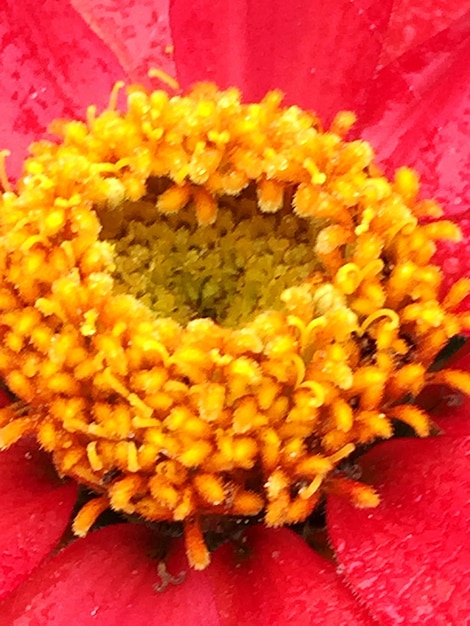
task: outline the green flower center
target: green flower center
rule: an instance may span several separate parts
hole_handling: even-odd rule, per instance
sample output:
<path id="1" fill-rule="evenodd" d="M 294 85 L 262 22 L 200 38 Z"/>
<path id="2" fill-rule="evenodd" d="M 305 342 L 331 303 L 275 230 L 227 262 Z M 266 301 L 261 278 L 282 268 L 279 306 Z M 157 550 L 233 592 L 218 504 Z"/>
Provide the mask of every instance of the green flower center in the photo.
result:
<path id="1" fill-rule="evenodd" d="M 225 197 L 220 200 L 216 219 L 212 224 L 199 226 L 192 204 L 174 215 L 163 215 L 156 210 L 156 196 L 149 193 L 141 201 L 123 203 L 117 210 L 103 212 L 99 217 L 104 227 L 100 236 L 114 246 L 116 268 L 114 274 L 116 292 L 131 294 L 162 317 L 170 317 L 184 325 L 194 318 L 207 317 L 228 328 L 244 324 L 266 309 L 282 309 L 281 295 L 285 289 L 303 282 L 320 265 L 313 251 L 319 220 L 307 220 L 295 216 L 289 206 L 274 214 L 260 214 L 255 192 L 251 187 L 238 198 Z"/>

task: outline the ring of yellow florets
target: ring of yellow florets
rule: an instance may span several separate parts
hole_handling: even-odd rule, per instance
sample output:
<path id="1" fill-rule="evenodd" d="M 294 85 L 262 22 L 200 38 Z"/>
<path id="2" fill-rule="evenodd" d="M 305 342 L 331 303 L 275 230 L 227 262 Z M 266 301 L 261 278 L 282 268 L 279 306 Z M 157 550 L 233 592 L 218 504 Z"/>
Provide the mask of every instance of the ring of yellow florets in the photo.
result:
<path id="1" fill-rule="evenodd" d="M 0 445 L 7 447 L 26 433 L 34 433 L 60 472 L 92 488 L 101 496 L 88 503 L 75 519 L 75 531 L 83 535 L 106 506 L 151 520 L 184 520 L 189 557 L 197 568 L 208 563 L 198 520 L 204 515 L 262 516 L 272 526 L 302 521 L 310 514 L 324 491 L 348 491 L 360 506 L 377 503 L 374 491 L 335 475 L 335 467 L 359 445 L 392 435 L 392 419 L 403 420 L 424 437 L 430 431 L 427 414 L 402 399 L 417 395 L 427 383 L 440 379 L 466 390 L 469 380 L 462 372 L 428 373 L 428 367 L 448 339 L 469 326 L 468 315 L 453 313 L 470 285 L 463 279 L 442 299 L 440 269 L 430 264 L 436 238 L 458 238 L 458 228 L 446 221 L 418 224 L 421 217 L 438 217 L 441 211 L 433 202 L 417 200 L 417 175 L 403 167 L 390 182 L 375 168 L 371 146 L 364 142 L 342 140 L 354 120 L 350 113 L 339 114 L 328 131 L 322 132 L 316 117 L 295 107 L 282 108 L 279 93 L 270 93 L 260 104 L 241 104 L 237 90 L 220 91 L 203 84 L 187 95 L 170 98 L 166 93 L 129 88 L 127 113 L 110 108 L 98 116 L 91 106 L 86 122 L 56 122 L 53 128 L 62 141 L 35 143 L 16 191 L 3 194 L 0 222 L 0 373 L 20 402 L 1 413 Z M 126 272 L 116 255 L 128 245 L 102 235 L 114 220 L 135 220 L 135 207 L 144 199 L 146 225 L 190 212 L 201 229 L 215 227 L 230 205 L 237 221 L 237 198 L 257 203 L 259 215 L 289 213 L 313 228 L 311 247 L 316 263 L 294 284 L 282 290 L 276 309 L 237 318 L 226 327 L 202 317 L 184 323 L 156 314 L 132 295 L 119 293 Z M 163 184 L 164 191 L 151 194 L 154 184 Z"/>

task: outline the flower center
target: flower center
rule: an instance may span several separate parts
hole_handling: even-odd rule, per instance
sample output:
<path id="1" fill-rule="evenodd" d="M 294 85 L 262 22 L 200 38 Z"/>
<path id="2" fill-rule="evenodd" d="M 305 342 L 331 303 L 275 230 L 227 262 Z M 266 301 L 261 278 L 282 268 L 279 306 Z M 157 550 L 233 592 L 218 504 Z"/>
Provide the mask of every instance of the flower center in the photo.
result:
<path id="1" fill-rule="evenodd" d="M 217 214 L 212 224 L 199 226 L 193 204 L 174 215 L 163 215 L 157 210 L 158 196 L 147 193 L 144 199 L 136 203 L 128 203 L 114 210 L 99 213 L 103 227 L 100 237 L 114 245 L 116 269 L 113 273 L 116 293 L 130 293 L 162 317 L 170 317 L 183 324 L 197 318 L 210 318 L 223 326 L 239 327 L 266 309 L 282 310 L 281 294 L 289 287 L 303 283 L 320 265 L 314 253 L 314 243 L 319 230 L 318 221 L 298 218 L 288 206 L 272 215 L 260 214 L 255 189 L 251 188 L 235 199 L 227 197 L 219 200 Z M 150 180 L 148 188 L 153 188 Z"/>
<path id="2" fill-rule="evenodd" d="M 32 434 L 50 454 L 59 472 L 89 487 L 98 495 L 81 509 L 74 522 L 74 532 L 83 536 L 106 507 L 152 521 L 183 521 L 190 564 L 201 569 L 210 561 L 201 528 L 206 517 L 262 517 L 270 527 L 301 522 L 311 514 L 324 493 L 347 493 L 360 507 L 378 504 L 374 490 L 341 475 L 341 463 L 359 447 L 393 435 L 395 419 L 409 424 L 421 437 L 430 434 L 428 414 L 405 401 L 417 397 L 426 385 L 444 382 L 469 392 L 470 378 L 462 372 L 428 372 L 433 359 L 451 337 L 470 327 L 469 316 L 455 311 L 470 289 L 470 280 L 461 280 L 446 294 L 441 294 L 441 271 L 431 263 L 436 239 L 459 238 L 458 228 L 449 221 L 420 222 L 421 218 L 437 218 L 442 212 L 434 202 L 419 200 L 417 175 L 403 167 L 390 182 L 374 165 L 372 148 L 365 142 L 343 140 L 355 118 L 341 112 L 325 132 L 314 115 L 294 107 L 283 108 L 278 92 L 269 93 L 260 104 L 242 104 L 237 90 L 218 91 L 213 85 L 198 85 L 188 95 L 172 97 L 130 86 L 126 113 L 118 113 L 112 105 L 100 115 L 90 106 L 86 122 L 55 122 L 59 143 L 35 143 L 16 192 L 7 190 L 1 198 L 0 223 L 0 374 L 19 401 L 0 412 L 0 448 L 8 447 L 25 434 Z"/>

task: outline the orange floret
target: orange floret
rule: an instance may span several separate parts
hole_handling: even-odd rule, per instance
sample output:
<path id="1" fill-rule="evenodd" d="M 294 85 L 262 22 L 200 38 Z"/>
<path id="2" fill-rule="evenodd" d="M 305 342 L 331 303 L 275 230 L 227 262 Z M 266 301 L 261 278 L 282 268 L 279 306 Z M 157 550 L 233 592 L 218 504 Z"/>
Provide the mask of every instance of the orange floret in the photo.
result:
<path id="1" fill-rule="evenodd" d="M 360 506 L 375 506 L 379 499 L 372 489 L 341 476 L 342 463 L 360 445 L 393 435 L 393 419 L 404 421 L 421 436 L 429 435 L 430 421 L 426 413 L 408 403 L 430 383 L 443 382 L 469 393 L 469 376 L 461 372 L 427 373 L 430 365 L 447 340 L 469 327 L 469 317 L 454 312 L 470 289 L 467 278 L 442 295 L 440 269 L 430 264 L 436 238 L 457 239 L 458 228 L 446 220 L 420 225 L 419 218 L 440 215 L 436 204 L 418 200 L 419 182 L 416 173 L 403 167 L 390 182 L 375 167 L 372 147 L 364 141 L 344 141 L 355 115 L 341 112 L 324 133 L 315 116 L 296 107 L 282 107 L 280 93 L 272 92 L 259 104 L 242 104 L 238 90 L 218 91 L 214 85 L 197 85 L 184 96 L 129 87 L 127 112 L 115 110 L 118 83 L 103 114 L 90 106 L 86 122 L 57 122 L 52 126 L 60 141 L 34 144 L 15 191 L 10 189 L 0 166 L 0 180 L 4 187 L 0 215 L 0 374 L 20 402 L 0 412 L 0 447 L 7 448 L 24 435 L 32 433 L 51 455 L 58 472 L 80 482 L 98 494 L 76 515 L 74 532 L 83 536 L 106 507 L 152 521 L 183 521 L 190 564 L 199 569 L 210 562 L 202 531 L 208 516 L 262 517 L 271 527 L 305 520 L 325 492 L 344 493 Z"/>

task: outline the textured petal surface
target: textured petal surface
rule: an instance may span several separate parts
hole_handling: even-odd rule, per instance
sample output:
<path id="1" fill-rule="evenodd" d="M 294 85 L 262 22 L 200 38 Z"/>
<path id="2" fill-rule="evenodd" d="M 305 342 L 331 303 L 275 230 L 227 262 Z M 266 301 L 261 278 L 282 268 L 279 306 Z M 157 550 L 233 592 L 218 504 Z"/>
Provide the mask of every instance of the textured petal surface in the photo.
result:
<path id="1" fill-rule="evenodd" d="M 7 163 L 8 172 L 12 176 L 17 177 L 28 146 L 33 140 L 41 137 L 50 121 L 61 116 L 84 116 L 86 105 L 95 104 L 101 107 L 106 105 L 110 90 L 116 80 L 123 77 L 124 71 L 114 55 L 104 43 L 94 34 L 67 0 L 4 0 L 0 5 L 0 71 L 2 79 L 0 85 L 0 148 L 8 148 L 12 154 Z"/>
<path id="2" fill-rule="evenodd" d="M 470 436 L 470 398 L 458 392 L 454 392 L 447 389 L 443 391 L 443 398 L 444 402 L 433 416 L 433 418 L 445 435 L 461 436 L 465 435 Z"/>
<path id="3" fill-rule="evenodd" d="M 426 440 L 404 439 L 383 443 L 374 448 L 361 459 L 365 479 L 375 485 L 382 497 L 382 503 L 374 510 L 356 509 L 347 502 L 331 497 L 328 503 L 328 525 L 333 545 L 346 577 L 384 625 L 411 624 L 442 626 L 466 624 L 470 613 L 470 545 L 468 541 L 468 527 L 470 520 L 470 438 L 444 437 Z"/>
<path id="4" fill-rule="evenodd" d="M 104 626 L 120 624 L 124 626 L 163 624 L 184 626 L 195 623 L 218 624 L 217 617 L 205 573 L 200 576 L 195 572 L 190 572 L 184 584 L 177 586 L 171 585 L 160 595 L 152 587 L 160 582 L 157 571 L 158 561 L 150 555 L 158 548 L 158 541 L 154 533 L 142 527 L 127 525 L 120 525 L 102 529 L 72 544 L 43 567 L 36 575 L 31 577 L 1 609 L 7 624 L 27 624 L 31 626 L 39 626 L 45 623 L 51 626 L 98 624 Z M 182 548 L 171 562 L 170 571 L 176 566 L 175 574 L 187 568 Z"/>
<path id="5" fill-rule="evenodd" d="M 0 452 L 0 482 L 1 504 L 0 527 L 0 598 L 4 597 L 21 583 L 28 575 L 50 552 L 59 541 L 69 522 L 77 493 L 75 484 L 61 484 L 55 476 L 48 456 L 29 443 L 20 442 L 9 450 Z"/>
<path id="6" fill-rule="evenodd" d="M 461 242 L 437 241 L 437 249 L 432 261 L 440 265 L 444 272 L 444 277 L 443 288 L 446 292 L 456 280 L 462 277 L 466 277 L 470 276 L 470 256 L 468 252 L 470 241 L 470 209 L 466 213 L 458 215 L 458 221 L 462 234 Z M 464 310 L 469 308 L 470 304 L 470 298 L 468 295 L 461 307 Z"/>
<path id="7" fill-rule="evenodd" d="M 212 579 L 216 589 L 220 613 L 226 618 L 221 622 L 227 626 L 246 624 L 261 626 L 284 626 L 289 623 L 298 626 L 337 626 L 342 623 L 351 626 L 371 626 L 376 623 L 361 607 L 338 575 L 334 566 L 309 548 L 302 539 L 286 528 L 274 530 L 258 526 L 247 533 L 252 552 L 250 557 L 238 564 L 237 569 L 233 569 L 233 555 L 230 546 L 224 546 L 214 556 Z"/>
<path id="8" fill-rule="evenodd" d="M 241 88 L 247 99 L 260 99 L 269 89 L 279 88 L 286 92 L 288 102 L 315 109 L 322 117 L 329 118 L 341 108 L 361 108 L 382 47 L 383 34 L 387 25 L 392 4 L 391 0 L 361 0 L 353 2 L 342 0 L 330 3 L 308 0 L 273 1 L 269 0 L 233 0 L 223 3 L 206 0 L 171 0 L 170 20 L 175 48 L 175 59 L 180 82 L 184 87 L 196 80 L 214 80 L 222 87 L 235 85 Z"/>
<path id="9" fill-rule="evenodd" d="M 463 16 L 470 8 L 470 0 L 395 0 L 382 55 L 384 62 L 393 60 L 410 49 L 422 43 L 448 27 L 456 20 Z"/>
<path id="10" fill-rule="evenodd" d="M 420 173 L 423 186 L 423 195 L 436 198 L 442 202 L 448 215 L 457 215 L 467 211 L 470 203 L 470 63 L 470 11 L 448 29 L 383 69 L 379 74 L 366 111 L 367 127 L 362 134 L 374 144 L 383 163 L 391 167 L 407 164 L 415 166 Z"/>
<path id="11" fill-rule="evenodd" d="M 351 594 L 342 584 L 333 567 L 316 556 L 301 540 L 288 531 L 256 531 L 250 535 L 255 556 L 235 569 L 230 548 L 219 550 L 214 556 L 214 562 L 206 571 L 198 572 L 188 569 L 181 543 L 172 544 L 167 569 L 173 576 L 185 571 L 185 580 L 179 585 L 171 584 L 160 594 L 152 586 L 160 582 L 157 572 L 158 561 L 150 555 L 158 547 L 155 534 L 145 528 L 125 525 L 102 529 L 73 544 L 48 563 L 19 590 L 2 608 L 7 623 L 38 626 L 46 621 L 49 626 L 61 626 L 68 623 L 80 626 L 95 624 L 132 626 L 136 624 L 182 626 L 197 624 L 232 626 L 243 624 L 283 626 L 289 622 L 298 626 L 337 625 L 343 617 L 348 624 L 366 626 L 373 624 L 356 604 Z"/>
<path id="12" fill-rule="evenodd" d="M 172 57 L 172 42 L 169 27 L 169 0 L 97 0 L 70 0 L 73 5 L 91 27 L 106 43 L 116 55 L 129 77 L 133 80 L 146 83 L 148 79 L 147 74 L 149 68 L 156 67 L 174 76 L 176 72 Z"/>

